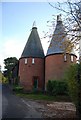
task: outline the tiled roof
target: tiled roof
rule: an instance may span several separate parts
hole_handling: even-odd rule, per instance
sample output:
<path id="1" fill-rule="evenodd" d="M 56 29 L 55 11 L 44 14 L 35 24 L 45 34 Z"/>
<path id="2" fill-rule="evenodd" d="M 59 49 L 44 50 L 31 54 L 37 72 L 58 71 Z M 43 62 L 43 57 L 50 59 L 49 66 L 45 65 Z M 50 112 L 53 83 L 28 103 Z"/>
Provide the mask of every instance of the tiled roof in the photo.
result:
<path id="1" fill-rule="evenodd" d="M 66 35 L 65 28 L 62 22 L 61 17 L 59 14 L 57 17 L 57 22 L 56 27 L 51 40 L 47 53 L 47 55 L 58 53 L 63 53 L 65 49 L 65 45 L 64 47 L 63 44 L 67 39 Z"/>
<path id="2" fill-rule="evenodd" d="M 37 27 L 33 27 L 27 42 L 23 51 L 23 52 L 21 56 L 21 58 L 24 57 L 35 57 L 44 58 L 44 53 L 40 39 L 37 31 Z"/>

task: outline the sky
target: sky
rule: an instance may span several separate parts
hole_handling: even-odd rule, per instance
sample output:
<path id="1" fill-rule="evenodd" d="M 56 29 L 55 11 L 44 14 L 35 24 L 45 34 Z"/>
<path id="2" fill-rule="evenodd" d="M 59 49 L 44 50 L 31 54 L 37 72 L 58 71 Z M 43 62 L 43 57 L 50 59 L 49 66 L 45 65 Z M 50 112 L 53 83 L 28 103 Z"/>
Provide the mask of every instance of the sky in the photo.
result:
<path id="1" fill-rule="evenodd" d="M 20 58 L 26 43 L 30 34 L 34 20 L 36 23 L 36 25 L 39 35 L 44 51 L 45 55 L 46 54 L 49 44 L 48 40 L 49 40 L 48 38 L 44 39 L 44 32 L 42 31 L 48 32 L 49 30 L 49 28 L 47 22 L 48 21 L 53 19 L 53 15 L 57 16 L 57 15 L 61 13 L 61 12 L 53 8 L 49 5 L 47 0 L 43 2 L 36 2 L 38 1 L 32 2 L 20 2 L 17 0 L 15 0 L 19 2 L 14 2 L 10 2 L 6 0 L 2 0 L 0 4 L 0 27 L 1 25 L 0 34 L 1 32 L 0 39 L 0 46 L 1 44 L 0 51 L 0 65 L 2 66 L 2 70 L 4 70 L 4 63 L 3 65 L 4 59 L 5 59 L 9 57 L 16 57 L 18 59 Z M 56 5 L 57 5 L 57 0 L 56 0 L 51 4 Z M 62 0 L 58 1 L 60 2 Z M 52 32 L 51 30 L 50 32 Z"/>

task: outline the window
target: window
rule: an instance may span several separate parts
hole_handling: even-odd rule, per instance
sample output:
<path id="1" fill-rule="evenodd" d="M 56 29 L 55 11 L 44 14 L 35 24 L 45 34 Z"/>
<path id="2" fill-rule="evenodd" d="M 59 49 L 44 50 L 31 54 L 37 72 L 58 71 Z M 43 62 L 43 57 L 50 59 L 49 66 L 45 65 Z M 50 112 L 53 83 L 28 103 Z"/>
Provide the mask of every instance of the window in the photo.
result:
<path id="1" fill-rule="evenodd" d="M 36 63 L 35 62 L 35 59 L 33 57 L 32 59 L 32 64 Z"/>
<path id="2" fill-rule="evenodd" d="M 67 58 L 65 54 L 64 57 L 64 61 L 67 61 Z"/>
<path id="3" fill-rule="evenodd" d="M 71 62 L 73 62 L 73 55 L 71 55 Z"/>
<path id="4" fill-rule="evenodd" d="M 27 64 L 27 58 L 25 58 L 25 64 Z"/>

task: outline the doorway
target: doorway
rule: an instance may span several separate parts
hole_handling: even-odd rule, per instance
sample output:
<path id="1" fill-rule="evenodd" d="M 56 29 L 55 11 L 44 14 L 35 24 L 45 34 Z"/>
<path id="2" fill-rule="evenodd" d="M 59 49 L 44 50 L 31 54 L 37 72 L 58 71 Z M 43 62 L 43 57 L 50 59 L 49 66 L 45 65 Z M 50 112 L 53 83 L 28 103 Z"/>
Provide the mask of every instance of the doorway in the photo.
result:
<path id="1" fill-rule="evenodd" d="M 37 90 L 38 88 L 38 77 L 33 77 L 33 86 L 34 90 Z"/>

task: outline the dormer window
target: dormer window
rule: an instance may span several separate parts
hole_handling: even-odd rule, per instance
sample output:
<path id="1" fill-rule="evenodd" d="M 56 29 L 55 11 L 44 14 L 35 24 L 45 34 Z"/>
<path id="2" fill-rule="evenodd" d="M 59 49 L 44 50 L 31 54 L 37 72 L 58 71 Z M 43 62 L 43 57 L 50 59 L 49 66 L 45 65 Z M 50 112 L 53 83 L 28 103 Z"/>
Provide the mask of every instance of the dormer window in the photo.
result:
<path id="1" fill-rule="evenodd" d="M 73 62 L 73 55 L 71 55 L 71 62 Z"/>
<path id="2" fill-rule="evenodd" d="M 25 64 L 27 64 L 28 60 L 27 62 L 27 58 L 25 58 Z"/>
<path id="3" fill-rule="evenodd" d="M 67 57 L 65 53 L 64 57 L 64 61 L 67 61 Z"/>
<path id="4" fill-rule="evenodd" d="M 32 64 L 35 64 L 35 60 L 36 59 L 32 58 Z"/>

